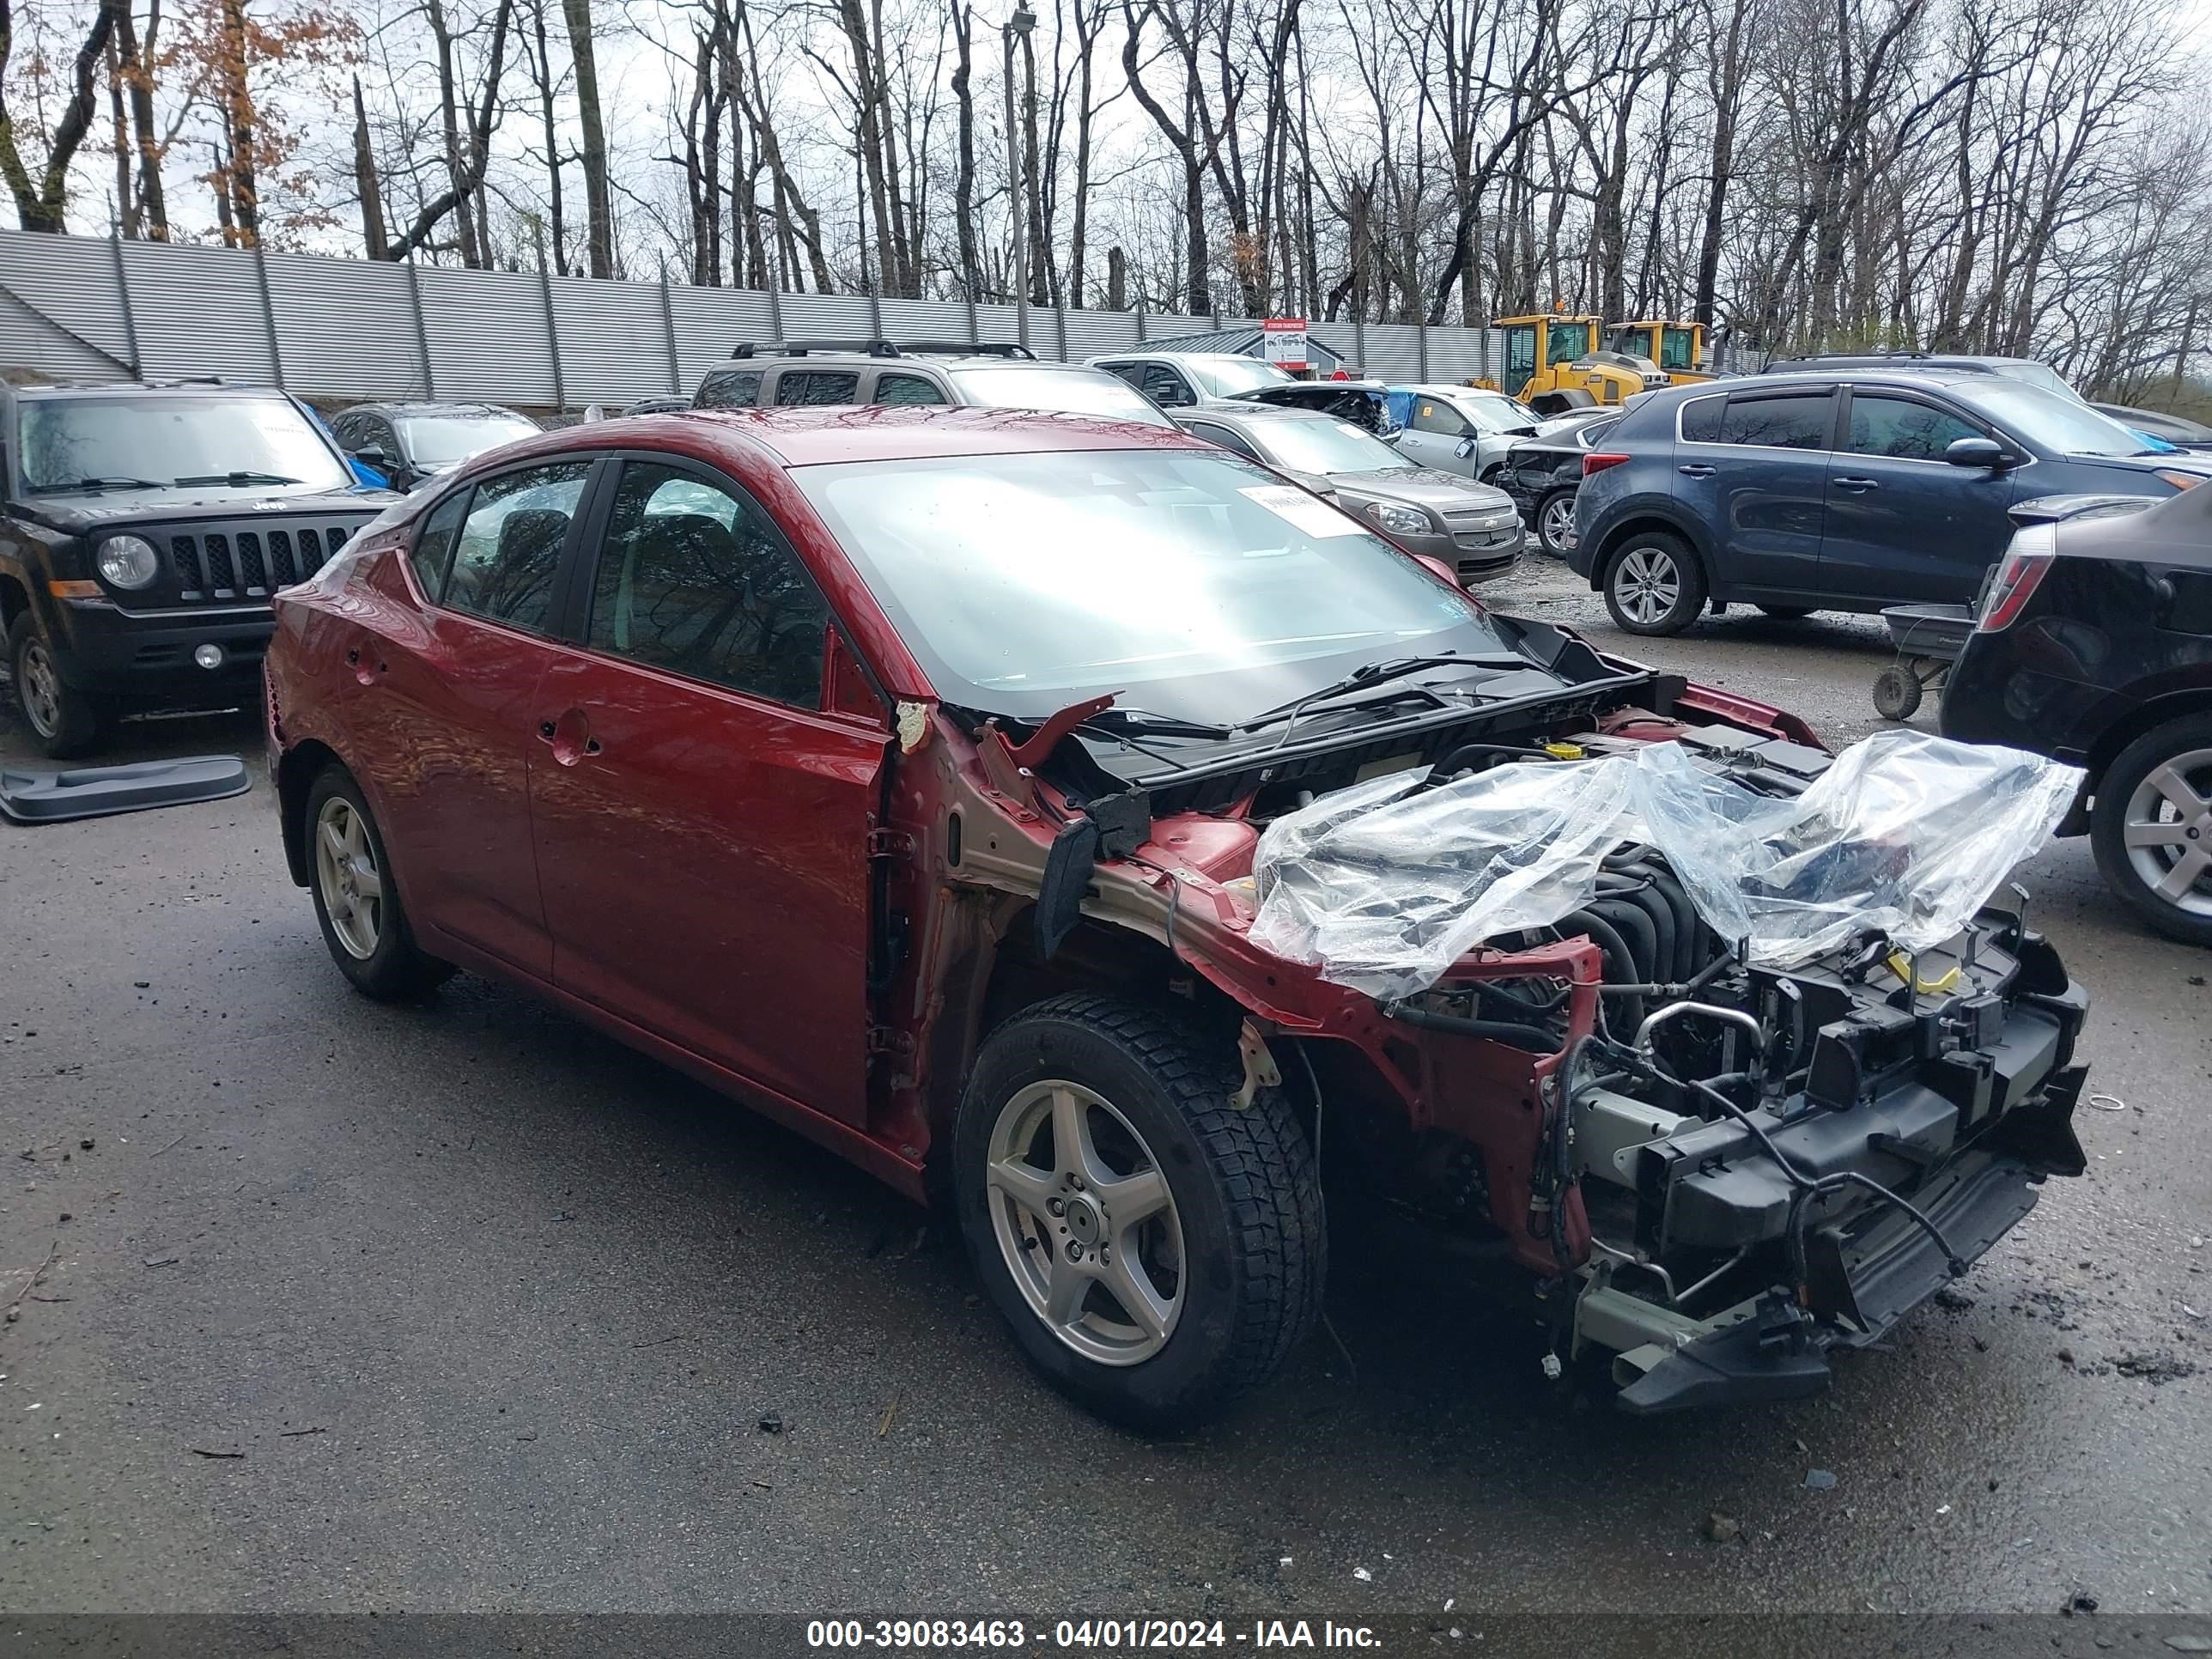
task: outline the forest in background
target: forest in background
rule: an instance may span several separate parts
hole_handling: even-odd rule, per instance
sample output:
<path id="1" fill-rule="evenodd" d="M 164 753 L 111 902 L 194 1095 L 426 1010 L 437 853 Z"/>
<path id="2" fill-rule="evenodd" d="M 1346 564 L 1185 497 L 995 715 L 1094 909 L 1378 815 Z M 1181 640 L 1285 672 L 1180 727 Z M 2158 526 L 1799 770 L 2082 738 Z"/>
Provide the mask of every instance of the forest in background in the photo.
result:
<path id="1" fill-rule="evenodd" d="M 2193 43 L 2152 0 L 1042 0 L 1026 33 L 969 0 L 0 0 L 0 173 L 22 227 L 714 285 L 1002 301 L 1012 295 L 1018 238 L 1034 304 L 1444 325 L 1552 307 L 1702 319 L 1751 351 L 1900 344 L 2045 357 L 2084 388 L 2128 401 L 2185 404 L 2212 307 L 2212 141 Z"/>

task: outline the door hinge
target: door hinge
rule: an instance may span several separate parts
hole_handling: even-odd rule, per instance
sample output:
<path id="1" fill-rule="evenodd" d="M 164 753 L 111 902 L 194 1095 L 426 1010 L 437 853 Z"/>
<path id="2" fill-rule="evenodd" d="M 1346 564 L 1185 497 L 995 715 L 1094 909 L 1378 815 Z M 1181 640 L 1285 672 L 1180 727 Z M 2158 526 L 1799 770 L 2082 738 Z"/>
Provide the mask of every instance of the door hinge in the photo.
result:
<path id="1" fill-rule="evenodd" d="M 878 828 L 866 832 L 866 856 L 871 860 L 911 860 L 917 852 L 915 837 L 904 831 Z"/>
<path id="2" fill-rule="evenodd" d="M 866 1030 L 866 1052 L 868 1056 L 889 1055 L 904 1057 L 915 1052 L 915 1042 L 912 1033 L 905 1029 L 872 1024 Z"/>

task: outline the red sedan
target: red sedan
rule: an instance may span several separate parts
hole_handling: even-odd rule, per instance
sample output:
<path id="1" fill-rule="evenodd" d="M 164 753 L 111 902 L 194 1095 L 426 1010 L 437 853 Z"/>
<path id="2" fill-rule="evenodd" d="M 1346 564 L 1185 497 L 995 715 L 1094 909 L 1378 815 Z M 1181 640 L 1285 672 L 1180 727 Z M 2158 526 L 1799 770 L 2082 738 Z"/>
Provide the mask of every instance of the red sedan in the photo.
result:
<path id="1" fill-rule="evenodd" d="M 1494 615 L 1354 520 L 1249 461 L 1173 431 L 1018 411 L 869 408 L 652 416 L 553 432 L 480 459 L 390 509 L 315 579 L 277 596 L 266 708 L 286 855 L 340 969 L 373 997 L 420 997 L 459 968 L 515 982 L 848 1156 L 905 1194 L 953 1204 L 976 1269 L 1031 1362 L 1075 1398 L 1127 1422 L 1171 1427 L 1218 1410 L 1273 1371 L 1317 1314 L 1330 1227 L 1413 1224 L 1441 1246 L 1516 1261 L 1576 1345 L 1614 1352 L 1637 1409 L 1801 1392 L 1826 1380 L 1826 1349 L 1877 1335 L 1902 1308 L 1850 1307 L 1851 1271 L 1827 1267 L 1831 1235 L 1883 1261 L 1927 1247 L 1912 1224 L 1847 1184 L 1795 1204 L 1711 1171 L 1760 1155 L 1727 1115 L 1773 1109 L 1778 1158 L 1808 1114 L 1759 1091 L 1814 1088 L 1824 1073 L 1793 1053 L 1859 995 L 1835 976 L 1810 980 L 1757 1073 L 1737 1064 L 1732 1030 L 1779 1006 L 1775 974 L 1737 963 L 1656 851 L 1624 848 L 1601 896 L 1558 925 L 1469 948 L 1424 990 L 1386 996 L 1255 933 L 1254 853 L 1267 826 L 1358 780 L 1451 777 L 1670 740 L 1785 791 L 1825 761 L 1789 716 L 1607 656 L 1558 628 Z M 1878 1151 L 1896 1126 L 1887 1052 L 1851 1061 L 1869 1097 L 1820 1115 L 1820 1157 L 1871 1167 L 1935 1207 L 2057 1166 L 1990 1139 L 2008 1111 L 2066 1108 L 2073 1018 L 1956 1135 L 1928 1130 L 1906 1164 Z M 1991 933 L 1974 959 L 2007 1009 L 2028 985 L 2051 1007 L 2047 946 Z M 1649 1002 L 1655 1034 L 1611 1060 L 1601 999 L 1624 1032 Z M 2001 1009 L 1967 1024 L 1982 1042 L 2012 1042 Z M 1806 1301 L 1767 1310 L 1770 1286 L 1801 1280 Z"/>

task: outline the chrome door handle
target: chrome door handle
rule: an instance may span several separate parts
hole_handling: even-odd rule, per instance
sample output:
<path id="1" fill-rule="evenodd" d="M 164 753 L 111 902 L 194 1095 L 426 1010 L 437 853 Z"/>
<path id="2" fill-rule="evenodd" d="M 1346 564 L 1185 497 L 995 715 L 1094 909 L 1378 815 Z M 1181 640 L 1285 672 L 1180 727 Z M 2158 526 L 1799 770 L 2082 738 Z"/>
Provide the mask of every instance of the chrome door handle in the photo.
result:
<path id="1" fill-rule="evenodd" d="M 1717 470 L 1712 465 L 1701 463 L 1690 463 L 1679 465 L 1677 470 L 1681 475 L 1695 478 L 1705 478 L 1713 477 Z"/>

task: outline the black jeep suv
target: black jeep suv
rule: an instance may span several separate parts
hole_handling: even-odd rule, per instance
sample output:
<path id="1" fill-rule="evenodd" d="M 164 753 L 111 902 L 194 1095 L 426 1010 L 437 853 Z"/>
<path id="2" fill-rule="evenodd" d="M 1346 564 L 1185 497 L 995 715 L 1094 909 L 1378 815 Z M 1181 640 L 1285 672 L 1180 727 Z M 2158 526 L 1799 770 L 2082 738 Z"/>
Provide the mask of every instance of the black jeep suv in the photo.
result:
<path id="1" fill-rule="evenodd" d="M 153 708 L 224 707 L 253 700 L 272 620 L 268 595 L 315 572 L 352 533 L 398 496 L 360 488 L 337 446 L 308 409 L 282 392 L 202 383 L 84 386 L 0 387 L 0 613 L 14 684 L 31 733 L 47 755 L 61 759 L 90 751 L 115 717 Z"/>

